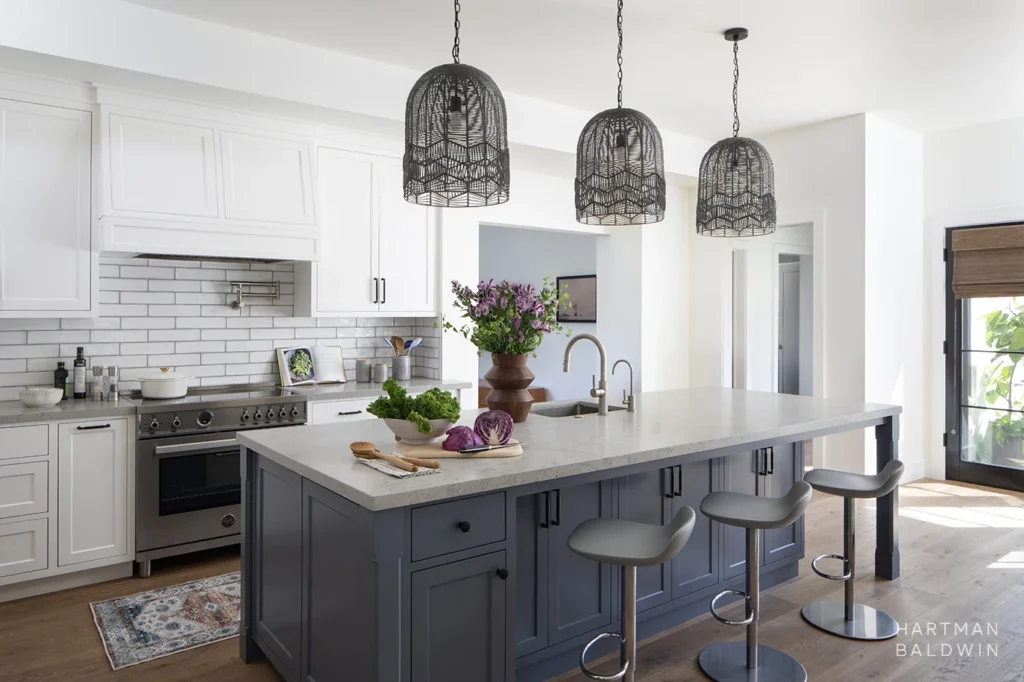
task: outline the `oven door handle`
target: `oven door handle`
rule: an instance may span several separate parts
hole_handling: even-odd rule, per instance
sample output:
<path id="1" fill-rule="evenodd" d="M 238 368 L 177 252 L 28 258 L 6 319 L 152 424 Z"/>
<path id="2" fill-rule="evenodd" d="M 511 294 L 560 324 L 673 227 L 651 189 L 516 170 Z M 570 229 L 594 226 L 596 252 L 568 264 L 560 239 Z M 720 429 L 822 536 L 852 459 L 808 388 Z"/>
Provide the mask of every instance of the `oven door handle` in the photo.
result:
<path id="1" fill-rule="evenodd" d="M 199 453 L 209 451 L 238 446 L 238 444 L 235 438 L 212 441 L 205 441 L 197 443 L 188 443 L 169 445 L 159 445 L 154 448 L 154 455 L 158 456 L 167 455 L 191 453 Z"/>

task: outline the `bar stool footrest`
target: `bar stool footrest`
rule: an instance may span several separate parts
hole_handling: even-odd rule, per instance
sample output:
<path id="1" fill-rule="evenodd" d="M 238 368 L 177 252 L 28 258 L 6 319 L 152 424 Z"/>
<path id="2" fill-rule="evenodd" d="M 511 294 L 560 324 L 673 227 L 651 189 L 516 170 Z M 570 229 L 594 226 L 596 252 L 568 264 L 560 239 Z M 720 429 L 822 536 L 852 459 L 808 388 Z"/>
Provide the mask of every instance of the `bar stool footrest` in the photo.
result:
<path id="1" fill-rule="evenodd" d="M 607 638 L 614 638 L 620 640 L 620 647 L 625 644 L 625 640 L 623 636 L 618 633 L 601 633 L 588 642 L 585 646 L 580 656 L 579 666 L 584 675 L 600 682 L 612 682 L 623 679 L 629 669 L 630 663 L 628 659 L 624 662 L 622 667 L 618 672 L 611 675 L 600 675 L 589 670 L 586 665 L 586 657 L 587 653 L 592 646 L 601 640 Z"/>
<path id="2" fill-rule="evenodd" d="M 825 559 L 835 559 L 841 561 L 846 562 L 846 557 L 834 554 L 823 554 L 812 560 L 811 565 L 812 570 L 819 576 L 834 581 L 846 581 L 850 580 L 852 574 L 848 571 L 843 575 L 829 573 L 818 568 L 816 563 Z"/>
<path id="3" fill-rule="evenodd" d="M 719 593 L 712 598 L 710 605 L 710 611 L 715 619 L 724 624 L 734 626 L 745 626 L 750 624 L 754 619 L 754 615 L 750 607 L 750 598 L 745 592 L 729 589 Z M 730 594 L 740 596 L 744 598 L 747 616 L 744 620 L 730 620 L 720 615 L 716 609 L 716 604 L 719 599 Z"/>

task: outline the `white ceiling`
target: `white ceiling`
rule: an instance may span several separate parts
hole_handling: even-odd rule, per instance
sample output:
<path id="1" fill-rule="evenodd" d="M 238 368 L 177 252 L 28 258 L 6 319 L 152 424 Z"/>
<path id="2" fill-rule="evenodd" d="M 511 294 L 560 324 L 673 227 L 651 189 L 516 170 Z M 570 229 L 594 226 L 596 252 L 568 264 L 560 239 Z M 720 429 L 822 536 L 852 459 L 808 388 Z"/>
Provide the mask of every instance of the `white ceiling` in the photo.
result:
<path id="1" fill-rule="evenodd" d="M 1024 21 L 1023 0 L 625 0 L 625 105 L 646 111 L 660 127 L 713 140 L 728 135 L 731 124 L 731 48 L 720 32 L 736 24 L 749 28 L 752 36 L 740 46 L 740 112 L 744 133 L 759 133 L 867 111 L 925 132 L 1024 115 L 1024 43 L 1011 32 Z M 504 90 L 597 112 L 615 103 L 615 0 L 462 0 L 462 61 L 487 71 Z M 127 0 L 134 3 L 421 70 L 450 60 L 453 5 L 445 0 Z"/>

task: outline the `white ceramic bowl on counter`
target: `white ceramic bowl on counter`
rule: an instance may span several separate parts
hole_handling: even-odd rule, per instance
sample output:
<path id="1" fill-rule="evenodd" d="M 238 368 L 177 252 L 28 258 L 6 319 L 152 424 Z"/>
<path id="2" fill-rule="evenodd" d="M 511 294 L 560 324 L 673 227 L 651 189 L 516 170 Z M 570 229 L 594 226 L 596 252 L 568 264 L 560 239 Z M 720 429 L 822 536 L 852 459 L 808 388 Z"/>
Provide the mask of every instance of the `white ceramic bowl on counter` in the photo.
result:
<path id="1" fill-rule="evenodd" d="M 61 400 L 63 396 L 63 390 L 59 388 L 47 387 L 30 387 L 23 391 L 19 395 L 19 400 L 27 407 L 37 407 L 52 406 L 58 404 Z"/>
<path id="2" fill-rule="evenodd" d="M 390 430 L 404 442 L 410 445 L 427 445 L 439 442 L 451 427 L 453 423 L 447 419 L 441 419 L 429 420 L 431 431 L 428 435 L 418 431 L 416 424 L 407 420 L 395 419 L 385 419 L 383 420 Z"/>
<path id="3" fill-rule="evenodd" d="M 171 371 L 167 368 L 160 368 L 160 374 L 140 378 L 143 399 L 171 399 L 184 397 L 187 393 L 188 383 L 191 377 Z"/>

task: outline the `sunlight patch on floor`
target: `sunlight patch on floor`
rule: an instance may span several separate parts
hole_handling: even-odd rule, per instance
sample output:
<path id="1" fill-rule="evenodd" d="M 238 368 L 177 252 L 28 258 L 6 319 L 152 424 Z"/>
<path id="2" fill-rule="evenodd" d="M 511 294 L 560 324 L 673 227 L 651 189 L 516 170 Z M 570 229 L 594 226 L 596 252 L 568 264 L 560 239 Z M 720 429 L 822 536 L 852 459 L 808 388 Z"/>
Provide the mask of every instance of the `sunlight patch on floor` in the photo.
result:
<path id="1" fill-rule="evenodd" d="M 938 506 L 917 507 L 900 505 L 900 516 L 953 528 L 1024 528 L 1024 508 L 1016 507 L 960 507 Z"/>
<path id="2" fill-rule="evenodd" d="M 1013 551 L 1000 558 L 999 560 L 989 565 L 988 568 L 1003 569 L 1024 569 L 1024 551 Z"/>

